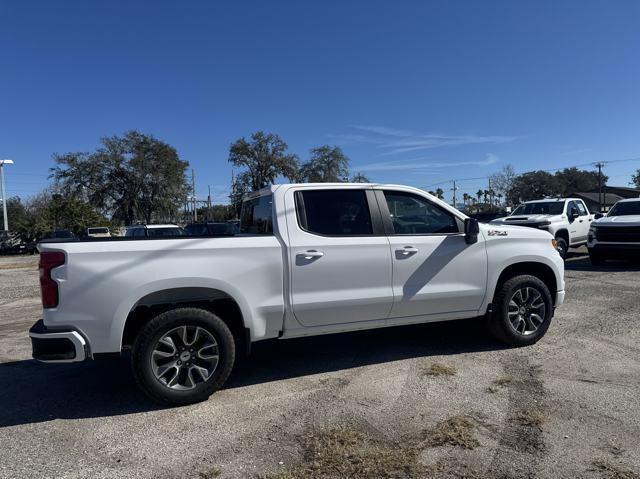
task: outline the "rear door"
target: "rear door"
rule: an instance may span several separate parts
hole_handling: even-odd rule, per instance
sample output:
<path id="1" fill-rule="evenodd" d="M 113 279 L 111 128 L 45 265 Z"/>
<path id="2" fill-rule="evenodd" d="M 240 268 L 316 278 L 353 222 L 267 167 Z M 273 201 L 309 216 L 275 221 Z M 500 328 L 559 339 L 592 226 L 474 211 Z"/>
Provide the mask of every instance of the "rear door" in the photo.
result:
<path id="1" fill-rule="evenodd" d="M 382 226 L 378 207 L 372 190 L 367 188 L 345 188 L 336 189 L 302 188 L 288 191 L 285 198 L 288 212 L 295 207 L 296 218 L 287 217 L 287 226 L 289 238 L 289 259 L 291 279 L 291 304 L 296 319 L 306 327 L 387 319 L 393 300 L 391 281 L 392 267 L 389 255 L 389 243 Z"/>
<path id="2" fill-rule="evenodd" d="M 415 193 L 385 189 L 376 193 L 385 225 L 389 233 L 391 259 L 393 263 L 393 284 L 394 302 L 390 318 L 432 315 L 436 318 L 443 315 L 465 315 L 461 312 L 475 312 L 482 304 L 486 290 L 487 270 L 487 257 L 484 241 L 481 234 L 475 244 L 466 244 L 462 221 L 446 210 L 426 197 Z"/>

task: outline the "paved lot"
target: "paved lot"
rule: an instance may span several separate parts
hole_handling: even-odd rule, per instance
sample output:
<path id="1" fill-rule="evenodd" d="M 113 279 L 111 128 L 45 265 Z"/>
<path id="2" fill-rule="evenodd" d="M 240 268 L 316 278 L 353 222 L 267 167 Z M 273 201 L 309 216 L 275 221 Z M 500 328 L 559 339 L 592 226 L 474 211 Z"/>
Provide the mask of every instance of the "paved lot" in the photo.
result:
<path id="1" fill-rule="evenodd" d="M 544 340 L 531 348 L 505 349 L 488 338 L 477 320 L 261 344 L 232 377 L 228 387 L 203 404 L 174 409 L 159 409 L 135 390 L 126 360 L 50 366 L 32 362 L 26 332 L 39 313 L 36 266 L 33 258 L 0 258 L 0 477 L 39 478 L 169 478 L 314 477 L 333 461 L 373 461 L 383 469 L 397 453 L 427 469 L 393 469 L 394 477 L 445 477 L 640 478 L 640 300 L 639 289 L 640 267 L 622 264 L 593 269 L 583 254 L 575 254 L 567 263 L 567 298 Z M 319 449 L 314 440 L 329 431 L 355 431 L 350 447 L 358 448 L 358 441 L 373 445 L 375 454 L 338 456 L 345 442 L 335 441 L 330 449 Z M 334 457 L 319 457 L 328 450 Z"/>

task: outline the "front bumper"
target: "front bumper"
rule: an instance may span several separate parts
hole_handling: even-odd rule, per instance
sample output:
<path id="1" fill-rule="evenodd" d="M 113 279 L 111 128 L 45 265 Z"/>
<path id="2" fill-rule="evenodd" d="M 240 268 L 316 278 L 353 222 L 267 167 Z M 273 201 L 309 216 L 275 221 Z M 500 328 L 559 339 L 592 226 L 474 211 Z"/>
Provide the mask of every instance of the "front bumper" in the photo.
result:
<path id="1" fill-rule="evenodd" d="M 563 290 L 559 291 L 557 291 L 556 296 L 555 302 L 554 306 L 557 307 L 561 306 L 564 302 L 565 296 L 565 291 Z"/>
<path id="2" fill-rule="evenodd" d="M 89 357 L 88 346 L 87 342 L 79 332 L 71 330 L 62 330 L 47 328 L 41 318 L 32 327 L 29 331 L 29 335 L 32 343 L 32 355 L 34 359 L 44 362 L 66 363 L 83 361 Z"/>
<path id="3" fill-rule="evenodd" d="M 626 259 L 640 255 L 640 243 L 620 242 L 600 242 L 596 240 L 588 243 L 587 246 L 589 251 L 596 252 L 615 259 Z"/>

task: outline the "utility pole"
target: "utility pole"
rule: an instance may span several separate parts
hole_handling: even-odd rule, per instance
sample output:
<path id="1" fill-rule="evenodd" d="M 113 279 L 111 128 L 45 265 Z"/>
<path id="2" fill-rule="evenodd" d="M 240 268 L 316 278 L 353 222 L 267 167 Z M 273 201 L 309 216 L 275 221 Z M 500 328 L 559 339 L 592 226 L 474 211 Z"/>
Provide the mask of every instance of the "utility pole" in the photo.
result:
<path id="1" fill-rule="evenodd" d="M 212 209 L 211 198 L 211 189 L 209 184 L 208 187 L 208 210 L 207 219 L 210 220 L 212 219 L 212 214 L 211 207 Z"/>
<path id="2" fill-rule="evenodd" d="M 603 212 L 602 197 L 602 168 L 605 164 L 602 162 L 598 162 L 594 165 L 598 168 L 598 182 L 599 204 L 599 212 Z"/>
<path id="3" fill-rule="evenodd" d="M 457 191 L 456 180 L 453 180 L 453 189 L 452 187 L 453 194 L 452 205 L 455 209 L 456 205 L 456 195 Z"/>
<path id="4" fill-rule="evenodd" d="M 3 213 L 4 226 L 4 230 L 8 233 L 8 217 L 7 212 L 5 192 L 4 171 L 4 164 L 14 164 L 13 160 L 7 159 L 3 159 L 5 160 L 0 160 L 0 186 L 2 203 Z"/>
<path id="5" fill-rule="evenodd" d="M 193 167 L 192 169 L 192 192 L 193 206 L 194 222 L 197 222 L 197 202 L 196 198 L 195 179 L 195 175 Z"/>

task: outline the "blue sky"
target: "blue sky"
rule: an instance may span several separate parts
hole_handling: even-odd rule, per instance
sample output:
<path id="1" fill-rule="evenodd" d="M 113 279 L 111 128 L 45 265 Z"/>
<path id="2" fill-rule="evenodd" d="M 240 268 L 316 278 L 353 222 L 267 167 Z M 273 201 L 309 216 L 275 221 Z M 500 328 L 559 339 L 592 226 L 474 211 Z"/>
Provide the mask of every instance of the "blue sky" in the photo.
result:
<path id="1" fill-rule="evenodd" d="M 100 138 L 135 128 L 169 142 L 195 167 L 199 196 L 204 196 L 209 184 L 218 200 L 226 200 L 231 171 L 227 158 L 229 143 L 258 129 L 278 133 L 304 161 L 313 145 L 339 144 L 350 157 L 353 169 L 364 171 L 372 180 L 427 187 L 446 180 L 488 176 L 510 162 L 518 172 L 640 157 L 640 2 L 634 1 L 423 1 L 221 2 L 47 1 L 5 0 L 0 5 L 0 158 L 13 158 L 17 164 L 5 168 L 9 193 L 28 197 L 46 184 L 53 153 L 94 150 Z M 640 167 L 640 160 L 612 163 L 605 170 L 612 184 L 627 185 L 632 171 Z M 461 192 L 475 193 L 487 180 L 461 181 Z"/>

